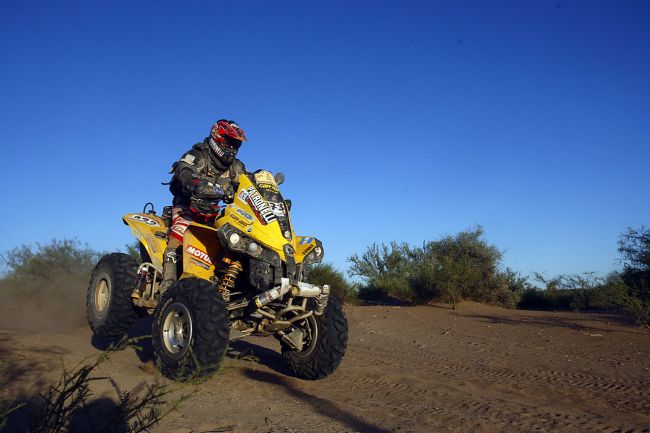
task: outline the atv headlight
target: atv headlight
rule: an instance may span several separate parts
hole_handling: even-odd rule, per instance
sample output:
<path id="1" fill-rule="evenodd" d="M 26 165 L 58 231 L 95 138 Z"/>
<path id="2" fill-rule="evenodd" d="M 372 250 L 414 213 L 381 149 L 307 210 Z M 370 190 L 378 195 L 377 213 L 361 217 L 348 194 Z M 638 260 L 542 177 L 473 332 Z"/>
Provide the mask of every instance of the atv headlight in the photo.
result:
<path id="1" fill-rule="evenodd" d="M 321 241 L 316 240 L 317 246 L 306 255 L 303 260 L 302 264 L 309 264 L 318 263 L 322 262 L 324 256 L 324 252 Z"/>
<path id="2" fill-rule="evenodd" d="M 222 246 L 224 248 L 254 257 L 276 267 L 280 267 L 280 256 L 274 251 L 261 245 L 236 228 L 229 224 L 226 224 L 217 230 L 218 236 Z"/>
<path id="3" fill-rule="evenodd" d="M 261 250 L 260 246 L 254 242 L 251 242 L 248 246 L 248 248 L 247 249 L 250 254 L 255 255 Z"/>

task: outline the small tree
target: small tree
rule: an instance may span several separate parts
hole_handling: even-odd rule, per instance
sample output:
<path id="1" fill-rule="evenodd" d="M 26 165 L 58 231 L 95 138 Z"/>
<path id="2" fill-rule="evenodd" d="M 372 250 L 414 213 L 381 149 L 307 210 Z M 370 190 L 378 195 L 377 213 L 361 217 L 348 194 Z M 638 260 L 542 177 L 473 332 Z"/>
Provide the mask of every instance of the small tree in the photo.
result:
<path id="1" fill-rule="evenodd" d="M 482 237 L 484 232 L 480 225 L 473 229 L 460 232 L 454 236 L 448 235 L 443 237 L 439 240 L 427 243 L 424 247 L 424 256 L 439 263 L 439 270 L 436 278 L 444 299 L 450 300 L 455 309 L 456 303 L 465 297 L 469 297 L 479 300 L 488 300 L 495 287 L 494 281 L 502 254 L 496 247 L 488 244 Z"/>
<path id="2" fill-rule="evenodd" d="M 136 262 L 140 264 L 143 262 L 143 258 L 141 254 L 141 251 L 142 245 L 139 240 L 136 240 L 129 244 L 125 244 L 125 249 L 127 254 L 131 255 Z"/>
<path id="3" fill-rule="evenodd" d="M 623 269 L 621 273 L 621 277 L 628 290 L 629 297 L 627 310 L 635 316 L 640 323 L 646 323 L 650 322 L 650 229 L 643 226 L 639 229 L 629 228 L 620 238 L 618 244 L 618 250 L 622 257 Z"/>

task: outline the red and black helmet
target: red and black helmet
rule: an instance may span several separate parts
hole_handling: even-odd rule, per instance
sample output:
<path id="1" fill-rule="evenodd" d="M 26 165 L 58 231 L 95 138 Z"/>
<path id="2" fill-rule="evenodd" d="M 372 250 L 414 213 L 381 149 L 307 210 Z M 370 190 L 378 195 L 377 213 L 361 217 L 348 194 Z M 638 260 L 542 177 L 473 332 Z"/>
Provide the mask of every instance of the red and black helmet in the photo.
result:
<path id="1" fill-rule="evenodd" d="M 209 141 L 210 148 L 218 160 L 226 167 L 230 165 L 234 160 L 238 150 L 242 142 L 247 141 L 245 134 L 241 127 L 234 120 L 220 119 L 212 126 Z"/>

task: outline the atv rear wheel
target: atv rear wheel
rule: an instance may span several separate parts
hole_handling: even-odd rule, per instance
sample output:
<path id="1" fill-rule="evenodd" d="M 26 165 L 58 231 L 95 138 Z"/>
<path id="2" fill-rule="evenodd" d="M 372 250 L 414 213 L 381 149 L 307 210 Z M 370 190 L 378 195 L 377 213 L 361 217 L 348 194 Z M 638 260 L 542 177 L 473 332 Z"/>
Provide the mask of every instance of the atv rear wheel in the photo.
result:
<path id="1" fill-rule="evenodd" d="M 171 379 L 185 381 L 192 378 L 210 375 L 218 370 L 229 341 L 230 326 L 228 312 L 225 302 L 215 286 L 207 281 L 195 278 L 188 278 L 177 281 L 165 291 L 154 313 L 153 336 L 153 348 L 159 368 L 163 375 Z"/>
<path id="2" fill-rule="evenodd" d="M 101 337 L 117 337 L 123 335 L 135 321 L 138 316 L 131 300 L 131 296 L 136 276 L 138 266 L 134 259 L 129 255 L 121 253 L 115 253 L 103 256 L 92 273 L 87 294 L 86 306 L 88 323 L 95 334 Z"/>
<path id="3" fill-rule="evenodd" d="M 348 331 L 347 322 L 339 302 L 336 298 L 330 297 L 324 313 L 321 317 L 313 315 L 297 323 L 298 328 L 305 332 L 305 343 L 302 351 L 292 350 L 287 346 L 283 345 L 282 354 L 294 374 L 299 378 L 312 380 L 321 379 L 331 374 L 340 364 L 346 349 L 348 337 Z"/>

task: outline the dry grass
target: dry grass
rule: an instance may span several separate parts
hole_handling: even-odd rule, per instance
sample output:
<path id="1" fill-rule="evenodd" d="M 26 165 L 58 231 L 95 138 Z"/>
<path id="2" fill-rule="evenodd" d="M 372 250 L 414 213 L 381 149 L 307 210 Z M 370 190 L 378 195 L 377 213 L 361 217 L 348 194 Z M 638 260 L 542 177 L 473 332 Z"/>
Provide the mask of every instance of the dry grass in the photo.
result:
<path id="1" fill-rule="evenodd" d="M 148 432 L 164 417 L 196 393 L 198 382 L 194 381 L 187 385 L 170 385 L 156 381 L 152 383 L 141 382 L 130 390 L 122 390 L 116 381 L 107 376 L 98 376 L 96 372 L 99 366 L 109 360 L 112 354 L 130 347 L 136 349 L 139 340 L 146 337 L 124 338 L 113 344 L 104 352 L 93 359 L 87 359 L 70 368 L 63 367 L 62 373 L 57 384 L 48 387 L 47 391 L 35 396 L 18 396 L 12 401 L 4 401 L 0 407 L 0 428 L 10 432 L 31 433 L 79 432 L 98 433 L 121 432 L 127 433 Z M 113 398 L 103 396 L 96 399 L 93 391 L 94 385 L 98 382 L 109 383 L 113 393 Z M 25 419 L 31 420 L 25 423 Z"/>

